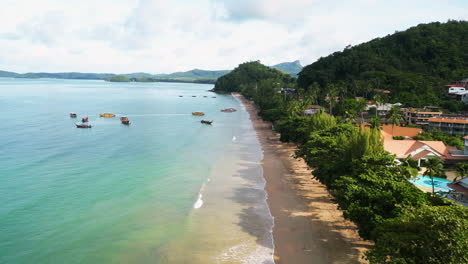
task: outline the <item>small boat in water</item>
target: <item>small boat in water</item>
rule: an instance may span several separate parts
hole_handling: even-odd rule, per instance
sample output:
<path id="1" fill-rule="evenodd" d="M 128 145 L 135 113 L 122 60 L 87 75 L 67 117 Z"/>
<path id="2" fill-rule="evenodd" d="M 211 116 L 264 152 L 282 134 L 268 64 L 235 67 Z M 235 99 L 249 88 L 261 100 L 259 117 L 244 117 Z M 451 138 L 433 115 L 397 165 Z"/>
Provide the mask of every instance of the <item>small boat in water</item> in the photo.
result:
<path id="1" fill-rule="evenodd" d="M 201 120 L 200 122 L 204 124 L 209 124 L 210 126 L 213 122 L 213 120 L 209 121 L 211 120 Z"/>
<path id="2" fill-rule="evenodd" d="M 112 117 L 115 117 L 116 115 L 112 113 L 102 113 L 101 112 L 100 117 L 108 118 Z"/>
<path id="3" fill-rule="evenodd" d="M 82 118 L 82 123 L 87 123 L 88 121 L 88 117 L 87 116 Z"/>
<path id="4" fill-rule="evenodd" d="M 206 98 L 208 96 L 202 96 Z"/>
<path id="5" fill-rule="evenodd" d="M 216 98 L 216 96 L 211 97 L 214 98 Z"/>
<path id="6" fill-rule="evenodd" d="M 70 113 L 70 117 L 72 118 L 76 118 L 77 116 L 77 114 L 75 113 Z"/>
<path id="7" fill-rule="evenodd" d="M 225 109 L 222 109 L 221 112 L 234 112 L 238 111 L 234 108 L 229 108 Z"/>
<path id="8" fill-rule="evenodd" d="M 120 118 L 121 123 L 127 125 L 131 124 L 130 123 L 129 119 L 128 118 L 123 116 L 123 117 Z"/>
<path id="9" fill-rule="evenodd" d="M 79 124 L 75 123 L 76 127 L 79 128 L 91 128 L 92 126 L 88 124 Z"/>
<path id="10" fill-rule="evenodd" d="M 179 95 L 179 97 L 184 97 L 181 95 Z"/>
<path id="11" fill-rule="evenodd" d="M 192 97 L 196 97 L 194 94 Z"/>
<path id="12" fill-rule="evenodd" d="M 197 116 L 203 116 L 206 114 L 203 112 L 192 112 L 192 115 Z"/>

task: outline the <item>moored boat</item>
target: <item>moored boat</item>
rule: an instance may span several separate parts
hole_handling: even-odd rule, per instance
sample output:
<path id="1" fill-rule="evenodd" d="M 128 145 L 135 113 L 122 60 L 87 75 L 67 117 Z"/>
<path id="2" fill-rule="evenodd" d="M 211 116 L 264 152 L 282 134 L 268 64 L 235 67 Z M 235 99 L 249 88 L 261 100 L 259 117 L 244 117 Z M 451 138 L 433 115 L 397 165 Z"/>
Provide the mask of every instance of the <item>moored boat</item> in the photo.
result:
<path id="1" fill-rule="evenodd" d="M 88 119 L 87 115 L 86 117 L 83 117 L 82 120 L 83 123 L 87 123 L 89 119 Z"/>
<path id="2" fill-rule="evenodd" d="M 222 109 L 221 112 L 233 112 L 238 111 L 234 108 L 225 108 L 227 109 Z"/>
<path id="3" fill-rule="evenodd" d="M 129 119 L 126 117 L 121 117 L 120 120 L 122 124 L 129 125 L 130 123 Z"/>
<path id="4" fill-rule="evenodd" d="M 115 117 L 116 115 L 112 113 L 102 113 L 101 112 L 100 117 L 110 118 L 111 117 Z"/>
<path id="5" fill-rule="evenodd" d="M 196 97 L 194 94 L 192 97 Z"/>
<path id="6" fill-rule="evenodd" d="M 75 123 L 76 127 L 79 128 L 90 128 L 93 127 L 89 124 L 79 124 Z"/>
<path id="7" fill-rule="evenodd" d="M 70 117 L 72 118 L 76 118 L 77 116 L 77 114 L 75 113 L 70 113 Z"/>
<path id="8" fill-rule="evenodd" d="M 206 114 L 203 112 L 192 112 L 192 115 L 197 116 L 203 116 Z"/>
<path id="9" fill-rule="evenodd" d="M 201 120 L 200 122 L 204 124 L 209 124 L 210 126 L 213 122 L 213 120 Z"/>

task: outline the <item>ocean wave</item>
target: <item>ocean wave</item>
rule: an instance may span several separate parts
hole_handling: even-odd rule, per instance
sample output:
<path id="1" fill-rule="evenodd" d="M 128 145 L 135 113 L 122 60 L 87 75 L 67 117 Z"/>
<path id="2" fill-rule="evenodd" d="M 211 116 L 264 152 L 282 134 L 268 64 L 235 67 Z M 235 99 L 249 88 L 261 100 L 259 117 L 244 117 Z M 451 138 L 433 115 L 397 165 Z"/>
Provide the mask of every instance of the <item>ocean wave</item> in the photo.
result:
<path id="1" fill-rule="evenodd" d="M 240 244 L 233 246 L 229 248 L 225 251 L 215 258 L 217 263 L 228 263 L 237 262 L 245 264 L 256 264 L 261 263 L 270 264 L 274 264 L 273 250 L 262 246 L 254 245 L 250 245 L 247 243 L 240 243 Z"/>
<path id="2" fill-rule="evenodd" d="M 198 198 L 193 207 L 194 209 L 198 209 L 202 207 L 203 205 L 202 194 L 199 194 Z"/>

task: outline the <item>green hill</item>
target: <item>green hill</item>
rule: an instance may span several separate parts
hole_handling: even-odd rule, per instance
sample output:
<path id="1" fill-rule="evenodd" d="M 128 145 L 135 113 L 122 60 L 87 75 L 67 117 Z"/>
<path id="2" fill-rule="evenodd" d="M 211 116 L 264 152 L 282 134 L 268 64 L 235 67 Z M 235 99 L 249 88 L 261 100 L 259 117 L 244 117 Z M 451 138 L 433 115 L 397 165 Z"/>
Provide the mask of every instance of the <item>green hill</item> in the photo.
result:
<path id="1" fill-rule="evenodd" d="M 16 77 L 20 74 L 17 73 L 5 71 L 0 71 L 0 77 Z"/>
<path id="2" fill-rule="evenodd" d="M 240 64 L 239 66 L 229 73 L 217 79 L 214 89 L 215 91 L 234 92 L 239 92 L 243 86 L 250 85 L 254 85 L 254 86 L 262 80 L 275 79 L 284 83 L 289 83 L 293 81 L 293 79 L 290 74 L 283 73 L 282 71 L 268 67 L 262 64 L 258 60 L 253 62 L 248 62 Z"/>
<path id="3" fill-rule="evenodd" d="M 119 76 L 124 76 L 133 81 L 140 82 L 184 82 L 207 83 L 213 83 L 220 77 L 232 71 L 230 70 L 209 70 L 193 69 L 193 70 L 182 72 L 178 72 L 167 74 L 152 74 L 141 72 L 125 74 L 99 73 L 85 73 L 73 72 L 51 73 L 46 73 L 42 72 L 38 73 L 28 73 L 20 74 L 12 72 L 0 71 L 0 77 L 32 78 L 44 78 L 67 79 L 79 79 L 102 80 L 111 80 L 112 77 Z M 272 68 L 276 68 L 286 73 L 289 73 L 295 77 L 302 67 L 298 60 L 294 62 L 281 63 L 270 67 Z"/>
<path id="4" fill-rule="evenodd" d="M 288 73 L 295 77 L 297 77 L 297 75 L 303 68 L 299 60 L 297 60 L 293 62 L 286 62 L 278 64 L 269 67 L 274 68 L 280 70 L 286 73 Z"/>
<path id="5" fill-rule="evenodd" d="M 372 89 L 386 89 L 391 91 L 390 101 L 399 102 L 412 106 L 435 105 L 441 104 L 441 98 L 446 91 L 445 84 L 468 77 L 468 21 L 450 21 L 446 23 L 438 23 L 422 24 L 402 32 L 399 32 L 352 47 L 347 47 L 343 51 L 334 53 L 307 66 L 299 73 L 298 82 L 299 86 L 306 88 L 317 82 L 318 86 L 314 85 L 324 97 L 327 92 L 327 87 L 337 87 L 340 92 L 346 96 L 370 96 Z"/>
<path id="6" fill-rule="evenodd" d="M 154 75 L 154 78 L 167 79 L 193 80 L 202 79 L 210 79 L 214 80 L 227 73 L 231 71 L 227 70 L 211 71 L 205 70 L 195 69 L 190 71 L 182 72 L 177 72 L 169 74 L 158 74 Z"/>

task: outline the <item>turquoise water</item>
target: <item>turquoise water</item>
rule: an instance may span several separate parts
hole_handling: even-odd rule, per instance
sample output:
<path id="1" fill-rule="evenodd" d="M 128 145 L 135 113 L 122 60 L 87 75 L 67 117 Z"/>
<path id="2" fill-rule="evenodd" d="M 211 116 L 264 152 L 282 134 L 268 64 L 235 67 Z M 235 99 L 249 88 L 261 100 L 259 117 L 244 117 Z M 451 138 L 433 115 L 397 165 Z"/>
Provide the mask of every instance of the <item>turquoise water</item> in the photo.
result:
<path id="1" fill-rule="evenodd" d="M 434 177 L 434 186 L 436 191 L 448 191 L 452 190 L 451 188 L 446 185 L 453 182 L 451 181 L 446 179 Z M 416 179 L 410 179 L 410 180 L 413 184 L 418 185 L 423 187 L 432 188 L 432 181 L 430 177 L 426 176 L 420 176 Z"/>
<path id="2" fill-rule="evenodd" d="M 189 263 L 241 263 L 239 258 L 218 259 L 215 254 L 231 247 L 240 241 L 259 240 L 244 229 L 241 223 L 250 217 L 262 217 L 267 225 L 262 239 L 271 239 L 271 218 L 266 206 L 260 167 L 261 151 L 246 113 L 236 99 L 229 95 L 216 95 L 207 91 L 212 85 L 164 83 L 114 83 L 94 81 L 39 79 L 34 80 L 0 78 L 0 106 L 2 117 L 0 140 L 0 234 L 0 263 L 179 263 L 174 258 L 179 250 L 193 260 Z M 223 219 L 217 212 L 225 214 L 225 220 L 216 222 L 220 230 L 232 230 L 235 241 L 228 241 L 218 234 L 206 234 L 200 230 L 213 230 L 206 227 L 205 219 Z M 258 200 L 248 204 L 226 193 L 234 193 L 237 187 L 260 194 Z M 237 163 L 243 159 L 253 160 L 252 170 L 247 174 L 256 176 L 251 179 L 233 178 L 241 171 Z M 98 113 L 109 112 L 128 116 L 132 123 L 129 127 L 121 124 L 117 118 L 99 118 Z M 194 253 L 195 241 L 204 236 L 220 240 L 209 248 L 200 247 Z M 255 206 L 266 213 L 240 218 L 238 213 L 246 207 Z M 88 115 L 92 129 L 78 129 L 73 125 L 84 115 Z M 206 112 L 205 119 L 215 120 L 212 126 L 200 124 L 200 118 L 191 115 L 192 110 Z M 269 262 L 272 249 L 272 241 L 262 245 L 264 259 Z M 241 111 L 233 113 L 220 113 L 220 108 L 234 107 Z M 247 255 L 260 248 L 251 243 L 243 254 Z M 217 191 L 223 182 L 231 184 L 222 192 Z M 79 119 L 70 119 L 69 112 L 76 112 Z M 200 200 L 203 188 L 207 193 Z M 221 182 L 217 187 L 209 182 Z M 224 213 L 221 208 L 232 208 Z"/>

